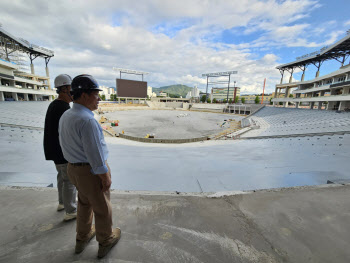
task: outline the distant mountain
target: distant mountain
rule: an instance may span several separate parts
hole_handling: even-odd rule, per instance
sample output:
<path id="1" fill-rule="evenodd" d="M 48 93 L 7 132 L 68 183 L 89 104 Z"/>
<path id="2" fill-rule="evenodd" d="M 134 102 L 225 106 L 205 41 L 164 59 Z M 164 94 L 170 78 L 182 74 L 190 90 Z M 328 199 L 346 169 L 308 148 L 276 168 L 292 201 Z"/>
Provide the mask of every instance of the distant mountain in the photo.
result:
<path id="1" fill-rule="evenodd" d="M 176 85 L 163 86 L 163 87 L 156 88 L 152 88 L 152 91 L 157 93 L 158 95 L 160 91 L 167 92 L 165 93 L 172 94 L 182 96 L 183 98 L 186 97 L 187 93 L 193 88 L 185 85 L 180 84 L 176 84 Z"/>

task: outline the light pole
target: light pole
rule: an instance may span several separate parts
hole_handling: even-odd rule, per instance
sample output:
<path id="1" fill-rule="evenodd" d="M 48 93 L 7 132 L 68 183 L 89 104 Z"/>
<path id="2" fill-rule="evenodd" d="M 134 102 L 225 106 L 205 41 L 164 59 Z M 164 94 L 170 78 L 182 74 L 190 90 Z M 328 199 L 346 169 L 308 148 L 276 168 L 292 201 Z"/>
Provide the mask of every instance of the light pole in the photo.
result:
<path id="1" fill-rule="evenodd" d="M 236 86 L 235 88 L 236 81 L 234 81 L 234 96 L 233 100 L 235 101 L 233 101 L 235 104 L 236 94 Z"/>
<path id="2" fill-rule="evenodd" d="M 232 74 L 229 74 L 228 86 L 227 97 L 227 106 L 229 102 L 228 103 L 229 96 L 230 82 L 230 75 Z"/>

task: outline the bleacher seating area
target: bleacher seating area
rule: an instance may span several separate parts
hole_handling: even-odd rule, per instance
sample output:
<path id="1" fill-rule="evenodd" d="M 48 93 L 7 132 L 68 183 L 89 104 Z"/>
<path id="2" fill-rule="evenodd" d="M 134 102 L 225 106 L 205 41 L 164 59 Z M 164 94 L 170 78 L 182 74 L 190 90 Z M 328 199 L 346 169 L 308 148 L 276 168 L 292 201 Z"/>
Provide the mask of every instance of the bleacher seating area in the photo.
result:
<path id="1" fill-rule="evenodd" d="M 0 136 L 2 140 L 7 141 L 16 141 L 25 142 L 29 140 L 33 142 L 42 142 L 43 138 L 43 130 L 33 130 L 25 128 L 12 127 L 4 126 L 0 124 Z"/>
<path id="2" fill-rule="evenodd" d="M 265 107 L 250 117 L 251 123 L 255 123 L 259 128 L 257 129 L 253 129 L 241 136 L 242 137 L 268 136 L 304 134 L 337 132 L 350 131 L 350 112 L 342 112 L 340 113 L 333 111 L 287 108 Z"/>
<path id="3" fill-rule="evenodd" d="M 0 102 L 0 136 L 3 141 L 13 142 L 15 141 L 24 142 L 28 141 L 37 142 L 42 142 L 43 138 L 43 132 L 46 110 L 50 102 L 47 101 L 43 102 Z"/>
<path id="4" fill-rule="evenodd" d="M 48 106 L 50 102 L 46 101 L 41 102 L 37 101 L 36 102 L 0 102 L 0 123 L 10 124 L 22 126 L 27 126 L 39 128 L 44 128 L 44 124 L 46 111 Z"/>

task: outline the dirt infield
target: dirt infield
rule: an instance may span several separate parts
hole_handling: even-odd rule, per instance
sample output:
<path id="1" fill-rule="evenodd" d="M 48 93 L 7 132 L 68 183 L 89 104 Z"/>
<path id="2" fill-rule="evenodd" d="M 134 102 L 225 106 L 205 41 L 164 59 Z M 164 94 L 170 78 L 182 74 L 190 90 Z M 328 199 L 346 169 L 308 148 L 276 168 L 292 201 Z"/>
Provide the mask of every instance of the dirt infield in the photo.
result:
<path id="1" fill-rule="evenodd" d="M 242 120 L 241 116 L 203 112 L 194 112 L 170 110 L 131 110 L 127 111 L 118 111 L 105 113 L 104 116 L 111 120 L 119 121 L 119 125 L 113 128 L 116 133 L 122 133 L 124 130 L 124 134 L 137 137 L 144 137 L 148 134 L 160 139 L 185 139 L 201 137 L 219 133 L 231 126 L 227 121 L 231 119 L 237 121 Z"/>

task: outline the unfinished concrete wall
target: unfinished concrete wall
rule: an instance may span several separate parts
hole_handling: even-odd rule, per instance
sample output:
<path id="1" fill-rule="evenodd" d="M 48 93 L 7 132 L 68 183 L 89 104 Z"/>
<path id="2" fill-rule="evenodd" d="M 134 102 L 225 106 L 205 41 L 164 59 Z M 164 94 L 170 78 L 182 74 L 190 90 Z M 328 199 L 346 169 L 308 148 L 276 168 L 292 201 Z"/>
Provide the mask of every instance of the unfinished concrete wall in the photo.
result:
<path id="1" fill-rule="evenodd" d="M 181 102 L 166 102 L 165 105 L 166 107 L 175 108 L 181 108 L 183 107 L 183 103 Z"/>
<path id="2" fill-rule="evenodd" d="M 194 103 L 192 106 L 193 109 L 208 109 L 219 110 L 223 110 L 226 106 L 226 104 L 218 104 L 202 103 Z"/>

